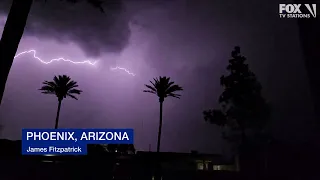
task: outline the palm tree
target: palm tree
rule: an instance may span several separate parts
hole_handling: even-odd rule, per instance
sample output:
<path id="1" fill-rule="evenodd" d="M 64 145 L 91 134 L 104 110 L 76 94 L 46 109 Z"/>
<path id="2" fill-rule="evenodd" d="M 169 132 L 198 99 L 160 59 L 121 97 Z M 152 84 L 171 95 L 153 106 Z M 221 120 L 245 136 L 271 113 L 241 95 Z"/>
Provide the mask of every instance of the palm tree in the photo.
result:
<path id="1" fill-rule="evenodd" d="M 176 94 L 174 93 L 177 91 L 181 91 L 184 89 L 178 85 L 174 84 L 174 82 L 172 81 L 170 81 L 170 77 L 165 77 L 167 76 L 161 77 L 160 75 L 159 79 L 155 77 L 153 82 L 151 81 L 149 82 L 153 85 L 144 85 L 150 90 L 145 90 L 142 92 L 146 92 L 150 93 L 155 94 L 159 97 L 160 107 L 160 118 L 158 134 L 157 145 L 157 152 L 161 151 L 160 150 L 161 131 L 162 127 L 162 123 L 163 103 L 165 98 L 168 97 L 172 97 L 180 99 L 180 96 L 182 95 Z"/>
<path id="2" fill-rule="evenodd" d="M 30 10 L 34 0 L 13 0 L 3 31 L 2 36 L 0 42 L 0 106 L 4 92 L 7 79 L 16 53 L 22 36 L 24 31 Z M 104 13 L 102 6 L 104 1 L 100 0 L 86 0 L 89 4 L 96 8 L 100 11 Z M 116 8 L 118 4 L 113 1 L 106 4 L 108 9 Z M 64 0 L 71 3 L 75 3 L 79 2 L 79 0 Z M 120 3 L 122 1 L 117 1 Z"/>
<path id="3" fill-rule="evenodd" d="M 60 111 L 62 100 L 68 96 L 74 99 L 78 100 L 76 96 L 73 95 L 76 94 L 80 94 L 82 91 L 74 88 L 78 87 L 77 82 L 73 81 L 72 81 L 70 77 L 66 75 L 60 75 L 57 77 L 56 75 L 53 79 L 53 81 L 45 81 L 43 82 L 44 86 L 43 85 L 41 89 L 38 89 L 43 92 L 41 93 L 48 94 L 53 94 L 57 96 L 58 100 L 58 107 L 55 124 L 55 129 L 59 128 L 58 127 L 58 124 Z"/>

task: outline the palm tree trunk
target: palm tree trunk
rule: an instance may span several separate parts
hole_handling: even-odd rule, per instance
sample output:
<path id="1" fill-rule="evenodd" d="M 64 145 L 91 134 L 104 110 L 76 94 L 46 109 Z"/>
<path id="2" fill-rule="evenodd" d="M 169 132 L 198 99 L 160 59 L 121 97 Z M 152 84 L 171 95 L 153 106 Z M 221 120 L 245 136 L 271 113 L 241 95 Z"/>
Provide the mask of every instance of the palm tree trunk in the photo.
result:
<path id="1" fill-rule="evenodd" d="M 162 120 L 163 106 L 163 101 L 160 101 L 160 119 L 158 132 L 157 147 L 157 152 L 161 151 L 160 150 L 161 137 L 162 125 Z"/>
<path id="2" fill-rule="evenodd" d="M 9 13 L 6 22 L 0 42 L 0 99 L 0 105 L 2 100 L 5 88 L 5 85 L 12 65 L 14 57 L 18 48 L 21 38 L 23 34 L 24 30 L 31 7 L 33 0 L 13 0 L 13 2 Z"/>
<path id="3" fill-rule="evenodd" d="M 59 100 L 57 113 L 56 118 L 55 125 L 55 129 L 59 128 L 58 127 L 59 116 L 60 112 L 61 104 L 62 100 Z"/>
<path id="4" fill-rule="evenodd" d="M 158 101 L 160 102 L 160 119 L 158 132 L 157 147 L 157 152 L 156 165 L 155 180 L 161 180 L 161 162 L 159 154 L 160 150 L 161 139 L 162 123 L 163 106 L 163 102 L 162 100 Z"/>

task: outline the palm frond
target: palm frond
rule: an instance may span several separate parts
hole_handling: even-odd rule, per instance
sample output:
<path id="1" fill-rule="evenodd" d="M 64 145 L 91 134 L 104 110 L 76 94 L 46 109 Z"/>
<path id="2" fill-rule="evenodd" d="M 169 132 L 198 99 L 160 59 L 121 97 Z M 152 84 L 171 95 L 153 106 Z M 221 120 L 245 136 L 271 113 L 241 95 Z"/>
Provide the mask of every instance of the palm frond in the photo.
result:
<path id="1" fill-rule="evenodd" d="M 167 89 L 173 85 L 174 84 L 173 80 L 172 82 L 167 83 L 166 89 Z"/>
<path id="2" fill-rule="evenodd" d="M 54 87 L 48 86 L 44 86 L 42 87 L 38 90 L 43 91 L 47 91 L 54 92 L 55 91 Z"/>
<path id="3" fill-rule="evenodd" d="M 73 94 L 81 94 L 82 91 L 77 89 L 72 89 L 68 91 L 68 93 Z"/>
<path id="4" fill-rule="evenodd" d="M 78 98 L 73 95 L 69 93 L 67 93 L 67 97 L 68 96 L 74 99 L 78 100 Z"/>
<path id="5" fill-rule="evenodd" d="M 70 81 L 65 85 L 69 88 L 73 88 L 78 87 L 77 82 L 73 81 Z"/>
<path id="6" fill-rule="evenodd" d="M 180 99 L 180 96 L 182 95 L 176 94 L 171 93 L 166 96 L 168 96 Z"/>
<path id="7" fill-rule="evenodd" d="M 47 94 L 56 94 L 54 92 L 48 91 L 43 91 L 40 93 Z"/>
<path id="8" fill-rule="evenodd" d="M 154 79 L 155 83 L 151 81 L 149 82 L 154 86 L 152 87 L 156 87 L 156 84 L 154 84 L 158 82 L 156 81 L 158 80 Z"/>
<path id="9" fill-rule="evenodd" d="M 70 77 L 66 75 L 60 75 L 58 76 L 54 76 L 53 81 L 45 81 L 43 82 L 44 86 L 43 86 L 39 89 L 42 93 L 47 94 L 55 94 L 58 98 L 60 100 L 67 97 L 68 96 L 74 99 L 77 99 L 77 97 L 72 94 L 81 94 L 82 91 L 78 89 L 74 89 L 78 86 L 76 81 L 72 81 Z"/>
<path id="10" fill-rule="evenodd" d="M 156 92 L 148 90 L 144 90 L 143 92 L 146 92 L 156 94 Z"/>
<path id="11" fill-rule="evenodd" d="M 157 94 L 158 98 L 159 96 L 160 101 L 165 100 L 163 99 L 167 97 L 171 97 L 178 98 L 179 99 L 181 95 L 175 93 L 175 92 L 184 90 L 183 89 L 183 88 L 178 85 L 175 84 L 174 81 L 170 81 L 170 77 L 162 76 L 164 77 L 159 76 L 158 78 L 153 78 L 153 81 L 150 81 L 151 85 L 144 85 L 150 90 L 145 90 L 142 92 L 149 92 L 147 93 Z"/>
<path id="12" fill-rule="evenodd" d="M 172 85 L 174 86 L 171 86 L 166 89 L 166 93 L 168 94 L 178 91 L 182 91 L 183 89 L 183 88 L 177 85 Z"/>
<path id="13" fill-rule="evenodd" d="M 55 76 L 54 75 L 53 82 L 54 84 L 59 85 L 60 79 L 60 75 L 59 77 Z"/>
<path id="14" fill-rule="evenodd" d="M 52 81 L 46 81 L 42 83 L 45 85 L 49 86 L 53 88 L 54 88 L 58 85 L 54 82 Z"/>
<path id="15" fill-rule="evenodd" d="M 156 88 L 149 85 L 145 85 L 147 88 L 155 92 L 157 92 L 157 89 Z"/>

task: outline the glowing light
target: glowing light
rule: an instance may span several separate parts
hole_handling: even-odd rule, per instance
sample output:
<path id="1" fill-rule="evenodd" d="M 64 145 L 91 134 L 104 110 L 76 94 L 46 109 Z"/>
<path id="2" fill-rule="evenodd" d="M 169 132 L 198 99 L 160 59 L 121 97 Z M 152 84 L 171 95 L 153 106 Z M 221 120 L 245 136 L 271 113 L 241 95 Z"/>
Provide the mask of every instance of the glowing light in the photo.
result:
<path id="1" fill-rule="evenodd" d="M 32 53 L 34 59 L 36 59 L 40 62 L 44 64 L 49 64 L 54 62 L 55 61 L 61 61 L 68 62 L 74 64 L 85 64 L 94 66 L 99 61 L 91 61 L 87 60 L 81 61 L 73 61 L 69 59 L 62 58 L 62 57 L 49 60 L 50 61 L 45 61 L 38 57 L 37 56 L 37 51 L 33 49 L 32 50 L 24 51 L 20 53 L 16 54 L 17 55 L 13 58 L 15 59 L 23 55 Z M 136 75 L 130 72 L 130 71 L 125 68 L 117 66 L 118 67 L 111 67 L 110 70 L 120 70 L 124 71 L 128 74 L 134 76 Z"/>
<path id="2" fill-rule="evenodd" d="M 42 63 L 45 64 L 49 64 L 55 61 L 62 61 L 69 62 L 75 64 L 86 64 L 95 65 L 97 61 L 93 62 L 89 61 L 90 60 L 80 61 L 78 62 L 67 59 L 61 58 L 63 57 L 52 59 L 49 61 L 45 61 L 40 58 L 36 56 L 36 50 L 27 50 L 29 51 L 24 51 L 16 55 L 14 58 L 18 58 L 20 56 L 28 53 L 32 53 L 33 54 L 33 58 L 37 59 L 38 60 Z"/>
<path id="3" fill-rule="evenodd" d="M 123 68 L 118 66 L 113 68 L 112 67 L 109 69 L 114 70 L 122 70 L 129 74 L 130 75 L 134 76 L 136 75 L 130 72 L 130 71 L 125 68 Z"/>

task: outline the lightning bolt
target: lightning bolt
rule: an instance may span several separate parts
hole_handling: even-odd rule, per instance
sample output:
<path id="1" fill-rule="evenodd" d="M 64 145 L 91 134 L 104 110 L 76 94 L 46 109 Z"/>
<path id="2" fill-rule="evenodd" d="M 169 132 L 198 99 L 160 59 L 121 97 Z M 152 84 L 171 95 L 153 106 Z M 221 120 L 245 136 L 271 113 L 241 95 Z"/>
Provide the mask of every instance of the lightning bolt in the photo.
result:
<path id="1" fill-rule="evenodd" d="M 73 61 L 69 59 L 62 58 L 62 57 L 49 60 L 50 61 L 45 61 L 40 58 L 36 56 L 37 52 L 36 50 L 32 49 L 33 50 L 29 50 L 18 53 L 14 58 L 15 59 L 23 55 L 32 53 L 34 59 L 36 59 L 40 62 L 44 64 L 49 64 L 54 62 L 55 61 L 61 61 L 68 62 L 74 64 L 86 64 L 94 66 L 99 61 L 91 61 L 87 60 L 81 61 Z M 110 70 L 120 70 L 124 71 L 128 74 L 134 76 L 136 75 L 130 72 L 130 71 L 125 68 L 117 66 L 118 67 L 111 67 Z"/>
<path id="2" fill-rule="evenodd" d="M 49 61 L 45 61 L 40 58 L 36 56 L 36 50 L 27 50 L 29 51 L 24 51 L 18 54 L 14 57 L 15 59 L 22 55 L 26 54 L 31 53 L 33 54 L 33 58 L 37 59 L 39 61 L 44 64 L 49 64 L 55 61 L 62 61 L 69 62 L 75 64 L 84 64 L 95 65 L 97 61 L 93 62 L 89 61 L 89 60 L 77 62 L 67 59 L 61 58 L 63 57 L 52 59 Z"/>
<path id="3" fill-rule="evenodd" d="M 118 66 L 116 67 L 112 67 L 109 69 L 114 70 L 123 70 L 124 71 L 130 75 L 134 76 L 136 75 L 132 73 L 125 68 L 123 68 Z"/>

